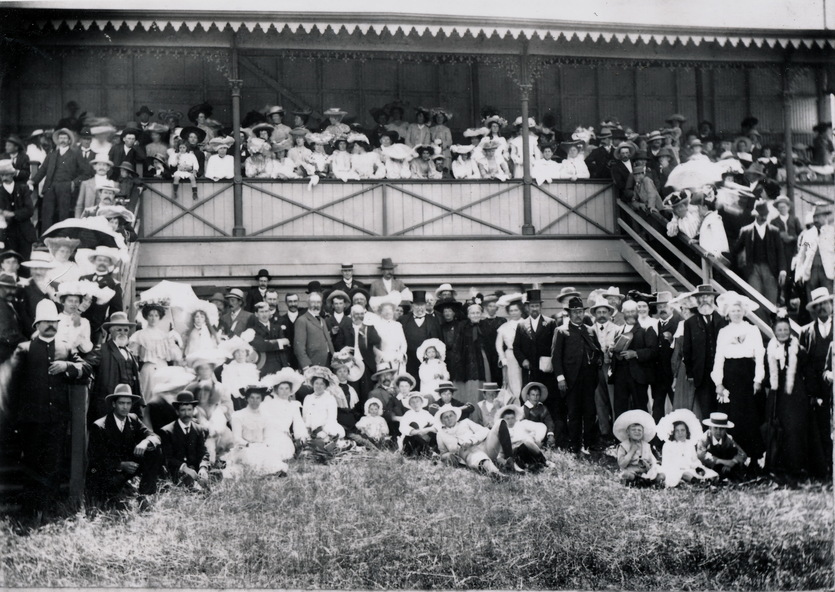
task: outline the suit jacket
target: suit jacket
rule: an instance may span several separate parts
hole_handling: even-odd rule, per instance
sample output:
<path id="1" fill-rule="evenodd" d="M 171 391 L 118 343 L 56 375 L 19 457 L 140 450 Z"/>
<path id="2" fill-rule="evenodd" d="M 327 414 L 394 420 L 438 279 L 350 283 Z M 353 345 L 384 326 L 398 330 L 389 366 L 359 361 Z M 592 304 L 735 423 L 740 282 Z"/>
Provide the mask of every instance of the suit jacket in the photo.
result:
<path id="1" fill-rule="evenodd" d="M 589 170 L 591 179 L 609 179 L 611 175 L 610 167 L 611 163 L 614 159 L 614 150 L 607 150 L 604 146 L 599 146 L 593 150 L 585 160 L 587 167 Z"/>
<path id="2" fill-rule="evenodd" d="M 8 210 L 14 212 L 14 217 L 7 220 L 7 227 L 5 231 L 7 244 L 5 248 L 22 248 L 16 245 L 21 242 L 31 245 L 37 238 L 34 226 L 31 220 L 34 213 L 34 207 L 30 191 L 26 184 L 18 182 L 14 184 L 13 192 L 9 194 L 0 183 L 0 210 Z"/>
<path id="3" fill-rule="evenodd" d="M 695 387 L 700 387 L 706 380 L 710 380 L 710 374 L 713 368 L 716 349 L 716 340 L 720 329 L 728 323 L 718 312 L 714 311 L 711 317 L 711 323 L 710 340 L 708 333 L 708 328 L 701 314 L 696 313 L 685 321 L 682 348 L 682 359 L 685 365 L 687 377 L 693 379 Z"/>
<path id="4" fill-rule="evenodd" d="M 338 345 L 337 345 L 341 327 L 343 326 L 352 324 L 349 312 L 345 312 L 342 317 L 341 321 L 337 322 L 336 318 L 330 314 L 325 315 L 325 319 L 326 327 L 330 333 L 332 341 L 333 341 L 335 350 L 337 351 L 342 348 Z"/>
<path id="5" fill-rule="evenodd" d="M 786 271 L 787 267 L 782 240 L 779 234 L 779 230 L 771 224 L 767 224 L 765 235 L 765 245 L 768 267 L 776 278 L 781 271 Z M 756 231 L 755 224 L 751 223 L 740 230 L 740 234 L 732 250 L 732 260 L 736 260 L 737 255 L 744 250 L 745 257 L 744 276 L 750 274 L 753 268 L 753 261 L 754 239 Z"/>
<path id="6" fill-rule="evenodd" d="M 666 384 L 672 384 L 674 376 L 672 370 L 673 338 L 682 319 L 678 312 L 674 312 L 667 320 L 658 319 L 658 332 L 657 336 L 659 349 L 656 379 L 662 381 Z M 665 332 L 670 334 L 669 339 L 665 337 Z"/>
<path id="7" fill-rule="evenodd" d="M 222 315 L 220 319 L 220 326 L 227 335 L 232 336 L 232 335 L 239 336 L 244 332 L 249 325 L 250 319 L 255 318 L 255 315 L 243 309 L 242 308 L 234 321 L 232 320 L 231 311 Z"/>
<path id="8" fill-rule="evenodd" d="M 287 350 L 291 348 L 292 344 L 283 347 L 272 341 L 286 337 L 281 324 L 270 322 L 269 328 L 256 320 L 249 325 L 255 331 L 255 336 L 251 343 L 252 347 L 260 355 L 257 364 L 262 376 L 276 372 L 288 365 Z"/>
<path id="9" fill-rule="evenodd" d="M 95 349 L 86 356 L 86 360 L 95 370 L 95 378 L 90 393 L 90 406 L 88 416 L 94 420 L 100 418 L 109 412 L 109 407 L 106 403 L 105 397 L 114 392 L 115 387 L 119 384 L 129 384 L 134 394 L 142 396 L 139 378 L 139 369 L 138 362 L 132 353 L 128 353 L 128 360 L 124 357 L 113 341 L 108 339 L 100 347 Z M 149 399 L 154 393 L 147 393 Z"/>
<path id="10" fill-rule="evenodd" d="M 312 365 L 327 366 L 334 351 L 332 339 L 323 319 L 314 317 L 309 311 L 297 318 L 294 329 L 294 350 L 299 364 L 302 369 Z"/>
<path id="11" fill-rule="evenodd" d="M 614 344 L 619 333 L 620 333 L 621 327 L 610 320 L 604 326 L 602 330 L 597 322 L 592 325 L 592 329 L 594 332 L 603 353 L 603 364 L 611 364 L 611 358 L 609 350 Z"/>
<path id="12" fill-rule="evenodd" d="M 12 304 L 4 302 L 0 302 L 0 363 L 8 359 L 12 355 L 18 344 L 25 340 L 24 336 L 22 332 L 18 314 Z"/>
<path id="13" fill-rule="evenodd" d="M 581 369 L 590 363 L 586 356 L 588 351 L 592 357 L 591 363 L 595 368 L 599 367 L 603 359 L 602 352 L 597 337 L 592 328 L 585 325 L 577 326 L 570 322 L 565 325 L 555 328 L 552 345 L 552 361 L 555 374 L 559 380 L 560 375 L 565 378 L 566 386 L 570 389 L 578 377 Z"/>
<path id="14" fill-rule="evenodd" d="M 121 432 L 111 411 L 104 416 L 92 423 L 89 432 L 88 459 L 88 485 L 95 490 L 100 486 L 104 485 L 118 473 L 121 462 L 134 461 L 133 449 L 147 437 L 155 435 L 139 420 L 137 415 L 130 413 L 126 419 L 124 428 Z"/>
<path id="15" fill-rule="evenodd" d="M 329 294 L 335 291 L 340 290 L 344 292 L 350 296 L 351 291 L 358 288 L 368 290 L 366 284 L 355 279 L 352 280 L 352 284 L 350 288 L 346 285 L 345 281 L 341 279 L 334 284 L 328 289 L 327 294 Z"/>
<path id="16" fill-rule="evenodd" d="M 797 258 L 794 281 L 808 281 L 811 276 L 811 272 L 816 256 L 819 256 L 826 276 L 830 280 L 835 279 L 835 228 L 831 225 L 824 225 L 819 229 L 813 226 L 803 232 L 799 240 L 800 246 Z"/>
<path id="17" fill-rule="evenodd" d="M 49 297 L 43 292 L 42 292 L 35 282 L 31 281 L 19 291 L 20 297 L 18 308 L 20 326 L 22 331 L 27 335 L 31 335 L 33 331 L 32 327 L 35 318 L 37 303 Z"/>
<path id="18" fill-rule="evenodd" d="M 250 313 L 254 313 L 255 305 L 261 302 L 265 302 L 266 291 L 263 297 L 256 286 L 252 286 L 246 293 L 245 296 L 244 309 Z M 270 291 L 269 286 L 267 291 Z"/>
<path id="19" fill-rule="evenodd" d="M 534 334 L 530 317 L 518 322 L 514 344 L 514 354 L 520 366 L 526 359 L 530 363 L 531 370 L 538 369 L 540 357 L 552 355 L 552 348 L 554 332 L 556 328 L 556 321 L 549 317 L 540 316 L 538 328 Z"/>
<path id="20" fill-rule="evenodd" d="M 417 359 L 417 348 L 426 340 L 431 338 L 442 339 L 442 335 L 439 322 L 433 317 L 425 316 L 422 326 L 418 326 L 412 313 L 400 317 L 399 321 L 403 327 L 407 345 L 407 372 L 417 379 L 421 360 Z"/>
<path id="21" fill-rule="evenodd" d="M 95 281 L 102 288 L 106 287 L 112 289 L 115 293 L 111 300 L 104 304 L 94 303 L 81 315 L 90 322 L 91 330 L 91 334 L 95 337 L 101 329 L 102 326 L 113 312 L 122 312 L 124 309 L 122 289 L 119 282 L 111 272 L 102 276 L 95 274 L 86 275 L 79 278 L 83 280 Z"/>
<path id="22" fill-rule="evenodd" d="M 45 180 L 43 191 L 45 193 L 52 187 L 59 161 L 59 150 L 56 148 L 47 155 L 43 164 L 38 169 L 32 179 L 33 186 L 37 187 L 41 180 Z M 86 178 L 89 171 L 89 167 L 82 157 L 80 151 L 70 147 L 68 156 L 65 160 L 66 171 L 76 185 Z"/>
<path id="23" fill-rule="evenodd" d="M 385 288 L 382 278 L 377 278 L 371 283 L 370 290 L 370 297 L 379 296 L 384 296 L 389 293 Z M 392 291 L 397 291 L 402 292 L 407 286 L 398 278 L 394 277 L 391 281 L 391 287 Z"/>
<path id="24" fill-rule="evenodd" d="M 614 160 L 611 165 L 611 177 L 616 189 L 618 198 L 627 201 L 631 201 L 634 193 L 634 178 L 630 171 L 622 161 Z"/>
<path id="25" fill-rule="evenodd" d="M 174 482 L 178 482 L 180 477 L 180 468 L 184 465 L 196 471 L 204 468 L 208 469 L 210 457 L 205 444 L 208 436 L 208 429 L 191 422 L 188 437 L 177 420 L 160 428 L 159 433 L 162 443 L 162 449 L 165 465 L 170 477 Z"/>
<path id="26" fill-rule="evenodd" d="M 790 214 L 785 224 L 779 216 L 772 219 L 770 223 L 776 227 L 781 232 L 785 232 L 787 236 L 783 238 L 784 252 L 787 264 L 787 269 L 791 269 L 791 263 L 792 259 L 797 252 L 798 246 L 798 239 L 803 232 L 804 227 L 796 216 Z"/>
<path id="27" fill-rule="evenodd" d="M 125 154 L 124 145 L 120 143 L 112 146 L 109 153 L 110 160 L 114 163 L 109 175 L 112 180 L 119 180 L 120 176 L 120 171 L 119 166 L 124 162 L 128 162 L 132 164 L 137 173 L 139 173 L 139 165 L 144 164 L 145 158 L 144 151 L 138 145 L 139 138 L 137 138 L 137 143 Z"/>
<path id="28" fill-rule="evenodd" d="M 12 165 L 16 170 L 14 177 L 14 183 L 26 183 L 30 176 L 31 169 L 30 160 L 27 154 L 20 149 L 13 158 L 9 153 L 0 154 L 0 160 L 4 160 L 7 159 L 12 160 Z"/>
<path id="29" fill-rule="evenodd" d="M 362 325 L 359 338 L 360 353 L 365 365 L 366 373 L 369 376 L 376 371 L 376 362 L 374 352 L 374 347 L 380 348 L 381 340 L 375 328 L 369 325 Z M 340 326 L 340 333 L 337 341 L 341 347 L 336 349 L 347 346 L 354 347 L 355 338 L 354 333 L 353 324 L 343 325 Z"/>
<path id="30" fill-rule="evenodd" d="M 288 352 L 288 361 L 291 367 L 295 369 L 300 369 L 294 350 L 295 336 L 295 321 L 292 321 L 287 313 L 279 317 L 279 324 L 285 327 L 284 331 L 285 337 L 289 339 L 291 346 Z M 307 311 L 299 306 L 297 320 Z"/>
<path id="31" fill-rule="evenodd" d="M 833 342 L 833 332 L 831 329 L 827 338 L 822 336 L 818 327 L 818 320 L 813 321 L 802 327 L 798 340 L 801 349 L 807 351 L 806 363 L 798 367 L 798 372 L 803 374 L 806 391 L 811 399 L 820 398 L 827 402 L 830 398 L 832 393 L 832 387 L 823 379 L 823 373 L 827 367 L 827 363 L 831 361 L 830 347 Z"/>
<path id="32" fill-rule="evenodd" d="M 634 350 L 638 357 L 628 360 L 620 360 L 615 357 L 612 361 L 613 374 L 619 372 L 627 371 L 635 382 L 642 385 L 649 385 L 655 380 L 656 372 L 656 363 L 658 359 L 658 337 L 654 329 L 645 329 L 636 323 L 632 328 L 633 338 L 626 350 Z M 621 335 L 624 329 L 621 328 Z"/>
<path id="33" fill-rule="evenodd" d="M 95 206 L 97 202 L 96 197 L 96 182 L 94 176 L 81 182 L 79 189 L 79 194 L 77 199 L 74 213 L 76 218 L 82 217 L 84 210 Z"/>

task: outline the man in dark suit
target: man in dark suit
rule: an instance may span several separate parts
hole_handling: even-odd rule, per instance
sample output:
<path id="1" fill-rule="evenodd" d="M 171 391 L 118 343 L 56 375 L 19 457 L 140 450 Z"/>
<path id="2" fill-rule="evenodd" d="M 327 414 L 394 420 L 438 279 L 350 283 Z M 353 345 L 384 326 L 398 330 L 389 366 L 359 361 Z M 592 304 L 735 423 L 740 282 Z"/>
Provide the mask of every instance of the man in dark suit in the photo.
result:
<path id="1" fill-rule="evenodd" d="M 255 336 L 251 343 L 252 347 L 258 354 L 259 358 L 257 364 L 260 370 L 261 377 L 277 372 L 288 365 L 287 351 L 293 346 L 278 323 L 271 322 L 271 312 L 266 302 L 256 303 L 255 319 L 250 323 L 250 327 L 255 331 Z"/>
<path id="2" fill-rule="evenodd" d="M 266 301 L 266 295 L 271 277 L 269 273 L 265 268 L 258 271 L 255 277 L 257 285 L 250 288 L 247 292 L 244 308 L 249 312 L 254 312 L 255 308 L 255 304 Z"/>
<path id="3" fill-rule="evenodd" d="M 609 128 L 605 128 L 596 136 L 599 141 L 599 146 L 592 150 L 589 155 L 585 160 L 591 179 L 607 179 L 611 178 L 610 164 L 615 158 L 612 145 L 612 133 Z"/>
<path id="4" fill-rule="evenodd" d="M 648 400 L 648 389 L 655 379 L 658 356 L 658 336 L 653 328 L 646 329 L 638 323 L 637 303 L 628 299 L 622 307 L 625 323 L 618 335 L 615 343 L 631 336 L 631 341 L 618 353 L 612 355 L 612 378 L 614 386 L 614 414 L 616 419 L 625 411 L 633 409 L 647 410 Z"/>
<path id="5" fill-rule="evenodd" d="M 688 380 L 693 380 L 695 391 L 695 399 L 699 404 L 702 418 L 708 417 L 716 408 L 716 387 L 710 376 L 713 367 L 716 350 L 716 343 L 719 330 L 728 323 L 715 309 L 715 298 L 717 294 L 709 284 L 699 285 L 692 295 L 696 298 L 698 309 L 696 314 L 685 320 L 682 347 L 682 357 Z"/>
<path id="6" fill-rule="evenodd" d="M 26 499 L 37 510 L 46 510 L 50 508 L 58 491 L 59 478 L 65 466 L 66 436 L 70 420 L 70 389 L 75 382 L 90 377 L 90 367 L 74 353 L 64 351 L 56 345 L 55 337 L 57 333 L 59 317 L 56 305 L 48 299 L 38 303 L 33 326 L 37 333 L 32 340 L 19 345 L 12 357 L 13 381 L 9 392 L 9 414 L 15 418 L 23 455 L 23 465 L 34 479 L 34 489 Z"/>
<path id="7" fill-rule="evenodd" d="M 19 344 L 25 340 L 19 316 L 14 306 L 16 293 L 19 287 L 11 276 L 4 274 L 0 274 L 0 363 L 4 362 L 10 358 Z M 29 328 L 25 327 L 26 332 L 29 333 Z"/>
<path id="8" fill-rule="evenodd" d="M 357 288 L 366 290 L 367 288 L 365 284 L 353 278 L 353 271 L 354 267 L 352 263 L 341 263 L 341 271 L 342 279 L 337 282 L 330 287 L 329 294 L 335 291 L 340 290 L 350 295 L 352 291 Z"/>
<path id="9" fill-rule="evenodd" d="M 16 183 L 26 183 L 30 176 L 30 162 L 29 158 L 25 152 L 26 146 L 24 142 L 16 135 L 11 135 L 5 139 L 5 152 L 0 155 L 0 160 L 10 160 L 14 170 L 13 181 Z"/>
<path id="10" fill-rule="evenodd" d="M 503 370 L 499 363 L 499 357 L 497 349 L 494 345 L 497 339 L 500 326 L 507 322 L 506 318 L 497 315 L 498 311 L 498 300 L 502 293 L 494 293 L 484 297 L 482 303 L 484 310 L 484 314 L 479 323 L 483 338 L 485 343 L 490 344 L 486 349 L 485 353 L 490 371 L 491 380 L 501 385 L 503 384 Z"/>
<path id="11" fill-rule="evenodd" d="M 552 347 L 552 358 L 553 372 L 556 376 L 560 397 L 564 398 L 567 413 L 569 446 L 572 451 L 579 452 L 582 447 L 588 448 L 596 445 L 599 434 L 597 423 L 595 396 L 598 380 L 598 371 L 603 359 L 603 354 L 596 336 L 589 326 L 584 324 L 585 308 L 581 298 L 574 296 L 569 299 L 566 307 L 568 312 L 568 323 L 556 328 L 554 332 Z"/>
<path id="12" fill-rule="evenodd" d="M 325 319 L 327 328 L 331 335 L 335 350 L 338 351 L 345 345 L 340 342 L 341 327 L 349 327 L 351 323 L 351 318 L 348 310 L 349 306 L 349 297 L 347 293 L 341 290 L 334 290 L 327 297 L 327 301 L 328 309 L 332 312 Z"/>
<path id="13" fill-rule="evenodd" d="M 654 380 L 652 384 L 652 414 L 656 424 L 665 414 L 665 403 L 668 397 L 672 403 L 673 395 L 673 383 L 672 358 L 674 337 L 682 319 L 680 315 L 670 307 L 669 303 L 672 299 L 672 293 L 665 291 L 657 292 L 655 303 L 657 315 L 658 327 L 657 337 L 659 346 L 657 367 Z"/>
<path id="14" fill-rule="evenodd" d="M 89 173 L 89 167 L 82 158 L 79 151 L 71 147 L 74 142 L 74 134 L 69 129 L 63 128 L 53 133 L 53 140 L 57 147 L 47 155 L 44 162 L 29 182 L 29 187 L 37 199 L 39 183 L 44 180 L 42 200 L 40 206 L 39 228 L 44 231 L 54 224 L 72 216 L 75 195 L 81 181 L 85 179 Z"/>
<path id="15" fill-rule="evenodd" d="M 113 270 L 119 262 L 119 252 L 115 249 L 104 247 L 97 247 L 90 256 L 90 260 L 95 266 L 95 273 L 80 277 L 84 280 L 95 282 L 100 288 L 108 288 L 114 291 L 114 296 L 106 303 L 93 302 L 82 315 L 90 324 L 93 343 L 100 343 L 102 339 L 101 328 L 112 313 L 123 311 L 123 295 L 120 283 L 113 274 Z"/>
<path id="16" fill-rule="evenodd" d="M 34 213 L 34 207 L 31 196 L 31 192 L 25 183 L 14 181 L 16 173 L 14 168 L 8 163 L 2 163 L 0 167 L 0 214 L 5 219 L 6 225 L 4 243 L 6 248 L 17 252 L 25 259 L 29 259 L 31 248 L 37 237 L 31 219 Z"/>
<path id="17" fill-rule="evenodd" d="M 109 153 L 109 159 L 113 162 L 113 166 L 110 172 L 110 178 L 115 181 L 119 180 L 120 174 L 119 167 L 124 163 L 130 163 L 139 177 L 142 177 L 145 158 L 144 150 L 137 144 L 138 140 L 141 135 L 140 131 L 134 128 L 125 128 L 121 133 L 121 143 L 112 146 Z"/>
<path id="18" fill-rule="evenodd" d="M 285 296 L 285 304 L 287 308 L 287 312 L 279 318 L 280 323 L 284 328 L 285 336 L 289 339 L 291 344 L 294 344 L 295 338 L 295 323 L 301 315 L 305 313 L 307 309 L 299 306 L 300 299 L 298 293 L 288 292 Z M 300 368 L 293 348 L 291 347 L 288 353 L 288 360 L 291 367 L 297 370 Z"/>
<path id="19" fill-rule="evenodd" d="M 802 328 L 799 338 L 800 346 L 808 352 L 806 363 L 797 370 L 803 374 L 805 387 L 810 403 L 810 464 L 813 474 L 820 477 L 832 477 L 832 444 L 830 418 L 832 394 L 832 372 L 826 373 L 827 362 L 831 360 L 831 349 L 833 342 L 832 320 L 833 302 L 832 297 L 825 286 L 812 291 L 812 297 L 807 306 L 814 320 Z"/>
<path id="20" fill-rule="evenodd" d="M 176 483 L 191 486 L 197 483 L 206 488 L 209 483 L 209 455 L 206 445 L 208 430 L 204 427 L 197 425 L 192 421 L 195 408 L 198 402 L 190 391 L 182 391 L 177 395 L 176 400 L 171 403 L 177 411 L 178 419 L 163 427 L 159 431 L 162 443 L 162 450 L 165 464 L 169 477 Z"/>
<path id="21" fill-rule="evenodd" d="M 373 388 L 373 382 L 372 377 L 376 370 L 376 361 L 373 347 L 380 347 L 381 340 L 375 328 L 371 325 L 365 325 L 363 322 L 366 310 L 362 305 L 356 304 L 351 307 L 350 312 L 351 323 L 347 325 L 342 324 L 337 342 L 341 344 L 340 348 L 349 347 L 354 348 L 356 360 L 358 349 L 360 358 L 363 362 L 365 367 L 362 379 L 356 383 L 351 383 L 362 399 L 366 399 Z"/>
<path id="22" fill-rule="evenodd" d="M 736 261 L 739 254 L 744 251 L 745 261 L 742 273 L 745 280 L 769 301 L 776 303 L 778 296 L 778 283 L 781 287 L 786 279 L 787 267 L 782 239 L 779 230 L 768 222 L 769 209 L 765 201 L 758 201 L 754 207 L 756 217 L 754 222 L 742 228 L 739 236 L 732 250 L 732 261 Z M 766 315 L 765 309 L 761 307 L 760 312 Z"/>
<path id="23" fill-rule="evenodd" d="M 89 166 L 88 175 L 90 178 L 94 174 L 91 162 L 96 158 L 97 154 L 92 150 L 91 145 L 93 137 L 90 128 L 85 126 L 81 130 L 79 134 L 79 144 L 78 149 L 84 161 Z"/>
<path id="24" fill-rule="evenodd" d="M 294 350 L 300 367 L 302 371 L 312 365 L 329 366 L 332 355 L 335 351 L 330 333 L 327 329 L 324 318 L 321 317 L 322 299 L 321 294 L 314 292 L 308 297 L 308 310 L 296 320 L 294 328 Z"/>
<path id="25" fill-rule="evenodd" d="M 232 335 L 239 336 L 251 325 L 250 321 L 253 317 L 253 314 L 243 309 L 244 295 L 242 291 L 237 288 L 233 288 L 226 294 L 225 299 L 229 306 L 228 310 L 220 317 L 220 326 L 227 335 L 231 337 Z"/>
<path id="26" fill-rule="evenodd" d="M 140 401 L 142 396 L 139 379 L 139 368 L 138 361 L 128 348 L 130 334 L 135 330 L 136 324 L 128 319 L 127 314 L 123 312 L 114 312 L 107 323 L 102 326 L 109 334 L 109 338 L 85 358 L 95 370 L 95 379 L 90 392 L 90 402 L 88 412 L 88 425 L 106 414 L 110 406 L 107 401 L 107 396 L 114 392 L 115 387 L 120 384 L 127 384 Z M 143 414 L 147 413 L 147 407 L 142 407 Z M 151 426 L 149 416 L 146 420 L 147 425 Z M 148 398 L 152 397 L 154 393 L 148 393 Z"/>
<path id="27" fill-rule="evenodd" d="M 636 151 L 635 145 L 629 141 L 618 145 L 615 152 L 616 158 L 611 164 L 610 170 L 611 176 L 616 192 L 618 198 L 627 202 L 631 202 L 634 194 L 634 178 L 632 175 L 632 165 L 630 160 Z"/>
<path id="28" fill-rule="evenodd" d="M 133 394 L 130 385 L 120 384 L 105 399 L 111 409 L 105 416 L 98 419 L 91 425 L 89 436 L 87 489 L 92 498 L 107 502 L 118 500 L 129 481 L 137 474 L 142 475 L 138 491 L 141 496 L 155 493 L 163 462 L 160 439 L 130 411 L 132 407 L 141 401 L 141 397 Z"/>
<path id="29" fill-rule="evenodd" d="M 407 345 L 407 362 L 406 369 L 408 373 L 414 377 L 418 376 L 421 362 L 416 355 L 417 350 L 424 341 L 431 338 L 442 339 L 442 335 L 440 325 L 437 319 L 426 314 L 426 291 L 416 289 L 413 293 L 413 302 L 411 311 L 397 319 L 403 327 Z"/>

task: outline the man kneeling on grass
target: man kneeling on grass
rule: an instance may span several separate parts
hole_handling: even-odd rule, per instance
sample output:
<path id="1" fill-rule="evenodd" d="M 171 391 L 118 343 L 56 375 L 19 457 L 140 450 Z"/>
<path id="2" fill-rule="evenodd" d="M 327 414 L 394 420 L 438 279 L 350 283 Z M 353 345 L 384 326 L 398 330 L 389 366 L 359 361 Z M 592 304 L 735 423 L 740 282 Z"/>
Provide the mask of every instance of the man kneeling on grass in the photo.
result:
<path id="1" fill-rule="evenodd" d="M 461 419 L 462 408 L 446 404 L 439 409 L 435 417 L 437 424 L 437 442 L 442 461 L 452 466 L 466 466 L 483 472 L 498 480 L 505 478 L 496 466 L 500 452 L 504 455 L 505 461 L 504 466 L 506 470 L 518 473 L 526 472 L 515 463 L 512 442 L 507 423 L 502 420 L 497 421 L 491 430 L 466 419 Z"/>
<path id="2" fill-rule="evenodd" d="M 133 492 L 132 479 L 138 475 L 142 477 L 137 492 L 141 495 L 154 494 L 157 489 L 157 482 L 162 466 L 161 442 L 159 436 L 150 431 L 130 409 L 141 398 L 133 394 L 130 385 L 120 384 L 115 387 L 114 392 L 106 397 L 106 402 L 112 406 L 111 412 L 93 423 L 90 430 L 89 453 L 89 465 L 87 481 L 88 493 L 95 499 L 110 502 L 117 501 L 125 495 Z"/>

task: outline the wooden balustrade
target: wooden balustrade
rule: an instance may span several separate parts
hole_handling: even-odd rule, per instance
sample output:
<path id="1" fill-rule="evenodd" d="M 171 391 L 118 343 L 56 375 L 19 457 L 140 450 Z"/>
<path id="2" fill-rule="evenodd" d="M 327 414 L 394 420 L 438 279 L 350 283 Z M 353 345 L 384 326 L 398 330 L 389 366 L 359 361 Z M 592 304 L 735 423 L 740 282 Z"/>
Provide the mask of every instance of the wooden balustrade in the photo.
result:
<path id="1" fill-rule="evenodd" d="M 404 181 L 376 180 L 347 182 L 324 180 L 312 188 L 307 181 L 280 181 L 245 179 L 242 185 L 243 226 L 247 235 L 238 238 L 360 238 L 433 237 L 504 237 L 521 235 L 523 223 L 523 182 L 516 180 L 506 182 L 482 181 Z M 152 239 L 225 238 L 234 236 L 234 194 L 232 181 L 198 182 L 198 199 L 194 200 L 186 187 L 181 188 L 178 198 L 174 199 L 171 182 L 150 180 L 142 197 L 143 236 Z M 580 181 L 549 184 L 532 188 L 532 208 L 537 234 L 557 236 L 608 236 L 618 233 L 612 185 L 604 181 Z"/>

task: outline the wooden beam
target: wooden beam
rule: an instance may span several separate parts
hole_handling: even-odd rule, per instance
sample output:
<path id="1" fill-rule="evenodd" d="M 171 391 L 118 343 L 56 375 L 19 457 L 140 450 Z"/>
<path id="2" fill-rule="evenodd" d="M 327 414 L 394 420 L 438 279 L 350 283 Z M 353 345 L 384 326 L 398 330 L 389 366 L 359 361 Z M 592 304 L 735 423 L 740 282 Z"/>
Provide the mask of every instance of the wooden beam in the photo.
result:
<path id="1" fill-rule="evenodd" d="M 290 90 L 286 88 L 273 78 L 265 73 L 253 62 L 245 56 L 238 54 L 238 63 L 275 91 L 287 98 L 298 106 L 302 108 L 311 110 L 314 117 L 321 119 L 322 115 L 320 111 Z"/>

